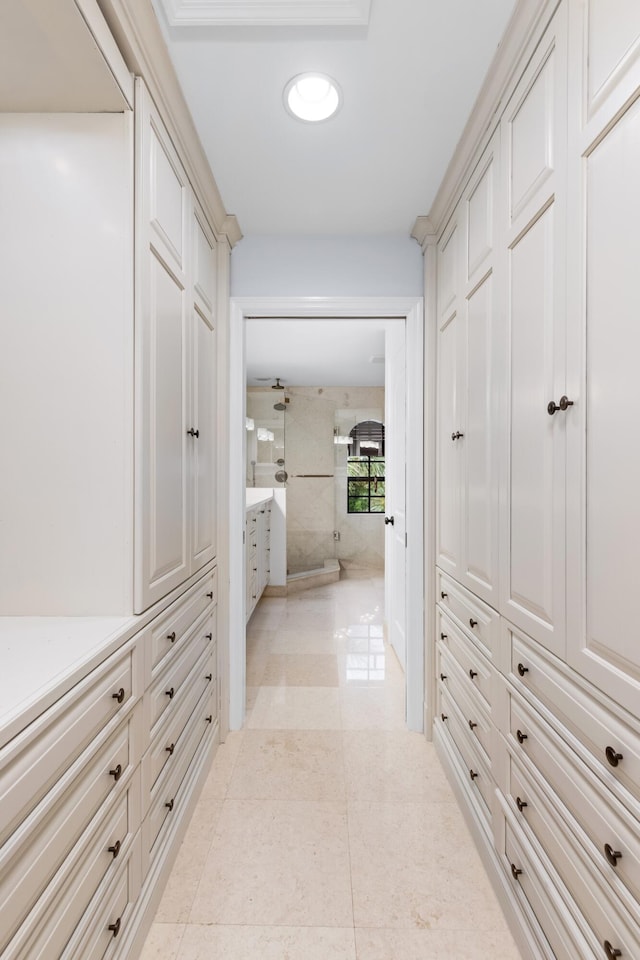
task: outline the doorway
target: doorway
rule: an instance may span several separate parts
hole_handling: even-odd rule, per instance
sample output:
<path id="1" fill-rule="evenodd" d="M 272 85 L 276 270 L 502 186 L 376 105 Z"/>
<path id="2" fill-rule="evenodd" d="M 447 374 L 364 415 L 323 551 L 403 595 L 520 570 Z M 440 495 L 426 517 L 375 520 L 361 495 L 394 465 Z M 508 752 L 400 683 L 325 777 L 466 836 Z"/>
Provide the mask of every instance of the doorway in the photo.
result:
<path id="1" fill-rule="evenodd" d="M 406 693 L 406 718 L 409 729 L 419 731 L 423 730 L 424 671 L 423 546 L 424 542 L 423 421 L 423 307 L 421 299 L 395 298 L 231 298 L 229 343 L 230 349 L 229 389 L 230 429 L 229 469 L 230 497 L 230 546 L 229 677 L 230 695 L 229 716 L 231 729 L 239 729 L 243 723 L 245 708 L 246 641 L 245 637 L 243 536 L 245 512 L 246 447 L 244 442 L 246 381 L 245 358 L 246 320 L 282 318 L 338 320 L 344 318 L 365 320 L 369 318 L 392 320 L 402 325 L 406 346 L 403 359 L 403 377 L 406 388 L 404 435 L 411 440 L 406 443 L 405 468 L 406 514 L 402 518 L 406 577 L 400 589 L 395 577 L 393 601 L 401 612 L 404 634 Z M 400 537 L 395 536 L 396 554 Z"/>

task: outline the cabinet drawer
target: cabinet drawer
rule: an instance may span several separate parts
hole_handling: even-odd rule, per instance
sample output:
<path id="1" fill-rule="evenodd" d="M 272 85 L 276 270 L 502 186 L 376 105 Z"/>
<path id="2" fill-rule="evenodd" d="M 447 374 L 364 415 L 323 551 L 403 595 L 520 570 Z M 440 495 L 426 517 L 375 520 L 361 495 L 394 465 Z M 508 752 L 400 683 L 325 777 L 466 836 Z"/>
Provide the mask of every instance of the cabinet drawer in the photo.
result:
<path id="1" fill-rule="evenodd" d="M 516 739 L 511 741 L 511 753 L 523 754 L 522 764 L 526 767 L 526 758 L 540 773 L 567 811 L 565 818 L 573 822 L 583 844 L 590 848 L 592 858 L 604 876 L 615 885 L 626 885 L 632 898 L 640 896 L 640 823 L 601 783 L 570 749 L 550 726 L 538 716 L 515 694 L 510 695 L 510 725 L 512 739 L 519 729 L 527 734 L 527 738 L 521 746 Z M 605 849 L 607 845 L 612 850 L 621 853 L 614 866 L 606 856 Z M 510 753 L 510 777 L 513 770 L 513 758 Z M 512 785 L 509 792 L 517 796 Z"/>
<path id="2" fill-rule="evenodd" d="M 56 881 L 50 885 L 2 956 L 8 960 L 45 960 L 60 956 L 99 887 L 109 884 L 111 878 L 120 868 L 121 863 L 126 860 L 139 826 L 140 785 L 138 775 L 113 803 L 108 805 L 108 811 L 97 823 L 85 842 L 78 844 L 61 871 L 61 882 Z"/>
<path id="3" fill-rule="evenodd" d="M 151 647 L 152 669 L 154 673 L 167 655 L 173 654 L 184 646 L 191 628 L 202 613 L 217 602 L 217 570 L 213 570 L 209 575 L 197 584 L 183 597 L 172 605 L 165 614 L 154 623 L 151 634 Z"/>
<path id="4" fill-rule="evenodd" d="M 492 725 L 485 712 L 482 699 L 473 685 L 473 681 L 461 671 L 458 665 L 450 655 L 447 649 L 438 644 L 436 650 L 436 668 L 439 679 L 448 692 L 450 697 L 457 706 L 463 722 L 467 725 L 485 763 L 490 767 L 491 763 L 491 737 Z"/>
<path id="5" fill-rule="evenodd" d="M 640 800 L 640 735 L 620 718 L 591 696 L 589 692 L 556 666 L 540 649 L 514 628 L 508 627 L 511 637 L 511 678 L 515 687 L 527 695 L 533 695 L 546 706 L 584 748 L 581 755 L 608 787 L 620 795 L 620 786 Z"/>
<path id="6" fill-rule="evenodd" d="M 449 577 L 436 568 L 436 599 L 441 608 L 448 611 L 464 628 L 489 660 L 493 660 L 496 653 L 499 634 L 499 615 L 496 611 Z"/>
<path id="7" fill-rule="evenodd" d="M 561 811 L 551 804 L 530 775 L 511 757 L 510 777 L 512 789 L 519 798 L 527 804 L 522 810 L 522 818 L 557 872 L 570 894 L 583 919 L 590 927 L 597 942 L 601 944 L 607 941 L 617 949 L 621 949 L 623 958 L 635 956 L 640 945 L 640 928 L 628 917 L 624 918 L 615 894 L 594 863 L 587 851 L 567 828 Z"/>
<path id="8" fill-rule="evenodd" d="M 130 644 L 125 652 L 119 652 L 110 658 L 7 744 L 0 754 L 0 843 L 4 842 L 20 821 L 24 819 L 102 729 L 111 722 L 115 725 L 122 711 L 128 708 L 134 694 L 134 662 L 135 644 Z"/>
<path id="9" fill-rule="evenodd" d="M 489 771 L 472 741 L 470 731 L 465 728 L 465 721 L 442 685 L 438 686 L 438 714 L 441 730 L 446 738 L 454 744 L 459 758 L 458 769 L 463 780 L 472 785 L 473 794 L 477 801 L 477 808 L 483 817 L 487 830 L 491 822 L 492 799 L 494 785 Z"/>
<path id="10" fill-rule="evenodd" d="M 45 890 L 69 853 L 107 799 L 126 792 L 123 787 L 129 778 L 136 759 L 131 750 L 130 724 L 127 720 L 117 731 L 96 753 L 82 756 L 75 777 L 64 792 L 52 800 L 46 798 L 4 845 L 0 859 L 0 915 L 8 920 L 6 934 L 0 940 L 1 948 Z"/>
<path id="11" fill-rule="evenodd" d="M 544 870 L 527 842 L 505 821 L 504 843 L 501 855 L 504 868 L 510 878 L 517 898 L 525 913 L 533 923 L 537 938 L 547 957 L 559 960 L 597 960 L 581 932 L 564 907 L 562 899 L 547 877 Z"/>
<path id="12" fill-rule="evenodd" d="M 155 735 L 155 726 L 168 708 L 175 708 L 187 692 L 191 675 L 201 668 L 200 661 L 207 658 L 213 646 L 214 631 L 211 618 L 206 618 L 193 635 L 190 642 L 168 666 L 153 684 L 149 693 L 151 714 L 150 721 L 153 735 Z"/>
<path id="13" fill-rule="evenodd" d="M 448 651 L 455 661 L 464 675 L 478 692 L 485 709 L 490 711 L 493 698 L 493 668 L 453 620 L 438 609 L 436 613 L 436 620 L 438 643 Z"/>

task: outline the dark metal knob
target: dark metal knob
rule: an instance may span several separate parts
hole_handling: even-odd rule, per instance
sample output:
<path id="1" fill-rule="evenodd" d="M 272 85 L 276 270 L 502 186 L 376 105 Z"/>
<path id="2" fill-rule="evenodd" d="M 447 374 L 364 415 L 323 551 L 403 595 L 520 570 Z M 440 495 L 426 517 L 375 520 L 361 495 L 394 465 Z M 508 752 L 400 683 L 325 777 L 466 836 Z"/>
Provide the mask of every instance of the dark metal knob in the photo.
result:
<path id="1" fill-rule="evenodd" d="M 471 679 L 474 679 L 478 674 L 478 672 L 470 668 L 469 671 L 469 675 Z"/>
<path id="2" fill-rule="evenodd" d="M 205 676 L 205 679 L 210 682 L 212 681 L 212 673 L 210 673 Z"/>
<path id="3" fill-rule="evenodd" d="M 519 728 L 516 733 L 517 741 L 521 744 L 528 738 L 528 734 L 523 733 Z"/>
<path id="4" fill-rule="evenodd" d="M 517 666 L 518 673 L 522 678 L 528 671 L 529 673 L 529 668 L 524 666 L 520 661 Z"/>
<path id="5" fill-rule="evenodd" d="M 114 780 L 117 781 L 119 780 L 122 774 L 122 768 L 121 764 L 117 764 L 117 766 L 113 769 L 109 770 L 109 774 L 114 777 Z"/>
<path id="6" fill-rule="evenodd" d="M 392 516 L 390 517 L 385 517 L 385 525 L 394 525 L 394 517 Z"/>
<path id="7" fill-rule="evenodd" d="M 604 850 L 606 857 L 608 861 L 613 867 L 617 867 L 617 861 L 622 857 L 622 853 L 613 849 L 610 844 L 604 844 Z"/>
<path id="8" fill-rule="evenodd" d="M 205 722 L 210 723 L 212 723 L 213 718 L 212 715 L 208 715 L 205 719 Z"/>
<path id="9" fill-rule="evenodd" d="M 470 720 L 469 719 L 468 724 L 470 729 L 473 730 L 477 725 L 477 723 Z"/>
<path id="10" fill-rule="evenodd" d="M 456 441 L 456 440 L 461 438 L 465 435 L 459 431 L 458 431 L 451 433 L 451 437 L 452 441 Z"/>
<path id="11" fill-rule="evenodd" d="M 441 718 L 442 722 L 446 721 L 448 719 L 448 715 L 446 715 L 443 713 L 441 713 Z"/>
<path id="12" fill-rule="evenodd" d="M 524 808 L 528 806 L 528 802 L 524 801 L 518 796 L 516 799 L 516 805 L 519 811 L 522 812 Z"/>
<path id="13" fill-rule="evenodd" d="M 605 951 L 605 953 L 608 959 L 609 960 L 622 956 L 622 951 L 617 948 L 613 948 L 612 944 L 607 940 L 603 944 Z"/>
<path id="14" fill-rule="evenodd" d="M 623 759 L 623 755 L 615 750 L 612 746 L 607 746 L 605 750 L 606 759 L 611 766 L 616 767 L 621 760 Z"/>
<path id="15" fill-rule="evenodd" d="M 442 600 L 447 599 L 448 595 L 446 592 L 443 591 L 442 590 L 440 595 Z"/>
<path id="16" fill-rule="evenodd" d="M 211 592 L 207 592 L 206 597 L 210 599 L 213 599 L 213 591 L 209 591 Z"/>
<path id="17" fill-rule="evenodd" d="M 173 631 L 167 635 L 167 639 L 171 642 L 173 643 L 176 639 L 176 635 L 175 631 Z"/>
<path id="18" fill-rule="evenodd" d="M 170 745 L 165 748 L 166 752 L 168 752 L 170 756 L 174 754 L 173 753 L 175 748 L 175 743 L 172 742 Z"/>
<path id="19" fill-rule="evenodd" d="M 170 811 L 172 811 L 174 806 L 174 799 L 172 798 L 171 800 L 165 803 L 165 807 Z"/>
<path id="20" fill-rule="evenodd" d="M 197 429 L 190 428 L 187 432 L 188 435 L 197 438 L 199 437 L 199 430 Z"/>
<path id="21" fill-rule="evenodd" d="M 511 863 L 511 872 L 514 879 L 517 880 L 518 878 L 522 873 L 522 869 L 517 868 L 514 863 Z"/>
<path id="22" fill-rule="evenodd" d="M 113 932 L 114 938 L 118 936 L 121 926 L 121 918 L 119 917 L 114 924 L 108 924 L 109 931 Z"/>
<path id="23" fill-rule="evenodd" d="M 125 691 L 124 688 L 120 688 L 118 692 L 113 694 L 112 693 L 112 698 L 116 700 L 117 700 L 118 703 L 122 703 L 124 699 L 125 695 Z"/>
<path id="24" fill-rule="evenodd" d="M 476 627 L 478 623 L 478 621 L 473 619 L 474 618 L 470 618 L 469 621 L 470 626 L 472 629 Z"/>
<path id="25" fill-rule="evenodd" d="M 171 700 L 174 696 L 174 687 L 172 687 L 168 690 L 164 692 Z"/>
<path id="26" fill-rule="evenodd" d="M 117 840 L 113 845 L 108 847 L 108 852 L 112 853 L 114 859 L 118 857 L 121 847 L 121 841 Z"/>
<path id="27" fill-rule="evenodd" d="M 560 400 L 558 405 L 554 401 L 550 401 L 547 407 L 547 411 L 550 416 L 554 415 L 558 411 L 566 411 L 574 402 L 569 400 L 567 396 L 563 395 Z"/>
<path id="28" fill-rule="evenodd" d="M 444 633 L 441 632 L 440 635 L 440 639 L 443 640 L 447 639 L 448 635 Z"/>
<path id="29" fill-rule="evenodd" d="M 440 680 L 443 681 L 447 679 L 447 675 L 440 673 Z"/>
<path id="30" fill-rule="evenodd" d="M 210 641 L 212 640 L 212 633 L 207 633 L 204 637 Z"/>
<path id="31" fill-rule="evenodd" d="M 470 768 L 469 773 L 471 780 L 473 780 L 479 776 L 479 774 L 471 769 Z"/>

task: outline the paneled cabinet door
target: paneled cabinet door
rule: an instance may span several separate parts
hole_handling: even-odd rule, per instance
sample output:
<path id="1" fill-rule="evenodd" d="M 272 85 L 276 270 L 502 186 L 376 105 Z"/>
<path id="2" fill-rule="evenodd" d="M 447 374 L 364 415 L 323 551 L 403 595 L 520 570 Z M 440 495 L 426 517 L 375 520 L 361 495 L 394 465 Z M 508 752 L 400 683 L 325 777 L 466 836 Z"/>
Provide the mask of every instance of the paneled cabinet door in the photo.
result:
<path id="1" fill-rule="evenodd" d="M 637 608 L 640 561 L 640 449 L 637 424 L 640 417 L 638 294 L 638 227 L 640 211 L 640 5 L 632 1 L 616 3 L 617 17 L 606 17 L 607 3 L 593 0 L 585 13 L 587 30 L 575 30 L 572 51 L 571 116 L 575 125 L 569 130 L 570 194 L 570 226 L 577 252 L 569 263 L 569 395 L 574 404 L 567 416 L 568 462 L 568 660 L 572 666 L 637 717 L 640 703 L 640 649 Z M 630 96 L 636 96 L 621 114 L 619 104 Z"/>
<path id="2" fill-rule="evenodd" d="M 188 262 L 190 197 L 186 175 L 143 83 L 136 81 L 136 371 L 135 610 L 139 613 L 186 579 L 190 567 L 188 547 L 189 454 L 187 430 L 188 396 Z"/>
<path id="3" fill-rule="evenodd" d="M 500 613 L 559 656 L 565 655 L 565 458 L 566 409 L 558 409 L 565 392 L 565 330 L 566 112 L 567 55 L 566 50 L 566 5 L 560 5 L 505 110 L 501 125 L 502 178 L 508 189 L 504 246 L 506 261 L 508 299 L 506 305 L 509 381 L 506 389 L 501 494 L 501 594 Z"/>

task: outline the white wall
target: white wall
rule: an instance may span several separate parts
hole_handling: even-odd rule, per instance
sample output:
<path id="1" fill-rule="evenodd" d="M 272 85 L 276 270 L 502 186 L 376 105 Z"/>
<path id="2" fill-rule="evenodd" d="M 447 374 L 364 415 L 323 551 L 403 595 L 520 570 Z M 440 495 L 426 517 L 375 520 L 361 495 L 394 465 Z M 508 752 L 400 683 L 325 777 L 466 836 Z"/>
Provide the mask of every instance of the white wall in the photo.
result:
<path id="1" fill-rule="evenodd" d="M 410 296 L 421 297 L 423 293 L 423 257 L 419 245 L 408 236 L 352 237 L 310 237 L 255 236 L 244 238 L 233 250 L 231 260 L 231 296 L 236 297 L 298 297 L 321 296 L 343 297 L 360 296 L 377 297 Z"/>

